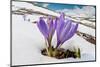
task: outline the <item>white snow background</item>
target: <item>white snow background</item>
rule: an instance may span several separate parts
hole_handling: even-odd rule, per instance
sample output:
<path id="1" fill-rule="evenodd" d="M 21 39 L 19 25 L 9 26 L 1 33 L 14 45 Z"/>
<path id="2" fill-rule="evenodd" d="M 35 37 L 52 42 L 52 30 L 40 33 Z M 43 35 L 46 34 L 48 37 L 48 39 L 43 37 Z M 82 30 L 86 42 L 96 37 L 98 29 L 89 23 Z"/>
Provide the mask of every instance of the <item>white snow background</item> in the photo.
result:
<path id="1" fill-rule="evenodd" d="M 76 49 L 79 48 L 81 49 L 81 57 L 80 59 L 76 58 L 78 59 L 71 58 L 61 59 L 57 59 L 45 56 L 42 55 L 40 50 L 44 48 L 45 48 L 45 43 L 43 37 L 43 36 L 38 29 L 36 25 L 36 24 L 31 23 L 27 21 L 24 21 L 23 16 L 21 15 L 14 15 L 13 13 L 12 18 L 12 64 L 15 65 L 20 65 L 35 64 L 53 63 L 68 62 L 84 61 L 91 61 L 95 60 L 95 45 L 88 42 L 81 37 L 80 37 L 76 34 L 69 40 L 65 42 L 62 46 L 63 48 L 68 49 L 68 48 L 72 50 L 73 50 L 75 46 Z M 95 30 L 85 26 L 81 25 L 79 25 L 78 30 L 89 34 L 95 36 Z M 26 4 L 29 9 L 30 7 L 31 9 L 32 5 L 25 3 L 13 3 L 19 6 L 24 6 L 25 8 Z M 54 37 L 52 43 L 54 46 L 56 42 L 56 38 L 55 36 L 57 35 L 54 35 Z M 30 17 L 30 16 L 28 17 L 35 19 L 35 17 L 38 15 L 34 15 Z"/>

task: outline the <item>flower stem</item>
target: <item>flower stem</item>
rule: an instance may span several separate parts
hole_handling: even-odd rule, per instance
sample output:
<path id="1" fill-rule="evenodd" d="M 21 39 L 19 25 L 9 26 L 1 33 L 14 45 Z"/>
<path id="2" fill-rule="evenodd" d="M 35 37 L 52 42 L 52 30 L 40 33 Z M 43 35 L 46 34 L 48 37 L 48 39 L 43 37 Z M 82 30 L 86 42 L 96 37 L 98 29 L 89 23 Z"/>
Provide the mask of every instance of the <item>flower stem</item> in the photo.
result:
<path id="1" fill-rule="evenodd" d="M 47 54 L 49 55 L 48 45 L 47 44 L 47 40 L 45 38 L 46 48 Z"/>
<path id="2" fill-rule="evenodd" d="M 62 44 L 60 44 L 60 45 L 55 47 L 55 49 L 56 49 L 60 48 Z"/>
<path id="3" fill-rule="evenodd" d="M 52 54 L 52 48 L 51 43 L 51 39 L 48 39 L 46 42 L 46 46 L 48 41 L 48 45 L 46 49 L 48 56 L 50 56 L 51 58 Z"/>
<path id="4" fill-rule="evenodd" d="M 51 58 L 52 56 L 52 47 L 51 45 L 48 49 L 49 54 L 48 54 Z"/>

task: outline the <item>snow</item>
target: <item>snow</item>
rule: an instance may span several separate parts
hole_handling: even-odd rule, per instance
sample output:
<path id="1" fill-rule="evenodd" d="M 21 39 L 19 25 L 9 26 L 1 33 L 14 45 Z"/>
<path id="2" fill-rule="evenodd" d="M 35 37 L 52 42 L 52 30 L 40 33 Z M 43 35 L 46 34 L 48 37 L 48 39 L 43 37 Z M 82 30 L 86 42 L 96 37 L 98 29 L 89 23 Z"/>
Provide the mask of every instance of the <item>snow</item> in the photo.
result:
<path id="1" fill-rule="evenodd" d="M 20 65 L 33 64 L 37 64 L 52 63 L 68 62 L 84 61 L 91 61 L 95 60 L 95 45 L 88 42 L 82 38 L 75 34 L 72 38 L 64 43 L 61 47 L 65 48 L 66 49 L 70 48 L 71 50 L 79 48 L 81 49 L 81 57 L 80 59 L 76 58 L 78 59 L 71 58 L 61 59 L 57 59 L 45 56 L 42 55 L 40 51 L 41 51 L 41 49 L 45 48 L 45 43 L 43 35 L 41 34 L 36 25 L 36 24 L 31 23 L 27 21 L 24 21 L 23 16 L 19 15 L 12 15 L 12 64 L 15 65 Z M 57 35 L 54 35 L 54 37 L 52 42 L 53 46 L 56 42 L 56 38 L 55 36 Z M 86 29 L 88 28 L 84 28 L 84 31 Z M 78 29 L 81 28 L 80 26 Z M 37 15 L 32 15 L 35 16 Z M 83 29 L 79 29 L 82 30 L 83 30 Z"/>
<path id="2" fill-rule="evenodd" d="M 50 15 L 59 16 L 60 16 L 59 13 L 54 13 L 56 12 L 52 11 L 39 7 L 36 6 L 25 2 L 14 2 L 13 0 L 12 5 L 16 5 L 13 7 L 13 10 L 19 9 L 19 6 L 21 8 L 32 9 L 34 11 L 41 12 L 42 10 L 42 13 Z"/>
<path id="3" fill-rule="evenodd" d="M 82 49 L 81 50 L 81 57 L 80 59 L 76 58 L 78 59 L 71 58 L 61 59 L 57 59 L 45 56 L 44 57 L 41 53 L 41 49 L 45 48 L 46 47 L 45 44 L 44 38 L 43 36 L 38 29 L 36 25 L 36 24 L 30 22 L 38 21 L 39 17 L 44 15 L 39 15 L 35 14 L 31 15 L 26 15 L 25 21 L 23 18 L 25 17 L 22 15 L 17 15 L 13 14 L 12 17 L 12 64 L 15 65 L 21 65 L 32 64 L 36 64 L 53 63 L 68 62 L 85 61 L 91 61 L 95 60 L 95 45 L 88 42 L 81 37 L 76 34 L 69 40 L 64 43 L 61 47 L 67 49 L 74 50 L 78 48 Z M 16 7 L 12 8 L 12 10 L 16 10 L 20 8 L 19 7 L 30 9 L 34 10 L 35 11 L 40 11 L 40 9 L 43 13 L 48 14 L 55 16 L 59 16 L 59 14 L 52 11 L 48 10 L 35 6 L 34 6 L 31 4 L 29 4 L 25 2 L 15 2 L 13 1 L 12 5 L 16 5 Z M 85 33 L 89 34 L 93 36 L 95 36 L 95 29 L 90 28 L 80 24 L 78 28 L 79 31 Z M 53 38 L 52 45 L 54 45 L 55 47 L 56 41 L 56 33 Z M 87 23 L 87 21 L 83 21 L 82 19 L 82 22 Z M 30 21 L 26 21 L 29 19 L 30 19 Z"/>
<path id="4" fill-rule="evenodd" d="M 13 1 L 12 4 L 13 5 L 12 10 L 14 11 L 14 10 L 17 10 L 21 8 L 29 9 L 35 12 L 39 12 L 44 14 L 51 15 L 51 16 L 56 16 L 56 17 L 59 17 L 61 15 L 58 13 L 51 10 L 49 10 L 44 8 L 42 8 L 38 6 L 33 5 L 26 2 L 17 2 L 17 1 Z M 93 28 L 95 28 L 95 22 L 92 22 L 87 20 L 80 20 L 81 19 L 87 18 L 89 16 L 85 14 L 86 13 L 88 12 L 88 9 L 87 12 L 85 12 L 86 10 L 84 11 L 84 10 L 81 10 L 81 11 L 84 11 L 84 12 L 82 12 L 85 15 L 85 17 L 83 17 L 82 13 L 79 17 L 82 17 L 83 18 L 75 19 L 75 18 L 68 17 L 70 16 L 70 13 L 69 13 L 69 15 L 67 14 L 69 16 L 65 16 L 67 18 L 71 19 L 72 20 L 76 21 L 76 22 L 79 22 L 93 27 Z M 90 7 L 88 6 L 84 8 L 84 9 L 90 8 L 91 9 L 92 8 L 92 10 L 89 15 L 92 13 L 94 15 L 95 12 L 93 7 Z M 71 10 L 70 12 L 75 13 L 75 12 L 78 12 L 75 10 L 75 12 L 72 12 Z M 93 16 L 91 18 L 96 16 Z M 80 13 L 79 11 L 80 11 L 80 10 L 78 11 Z M 76 16 L 76 14 L 74 16 Z M 73 17 L 73 15 L 72 16 Z M 95 19 L 93 18 L 93 19 Z M 93 11 L 94 11 L 94 12 Z M 85 13 L 84 13 L 85 12 Z M 80 21 L 81 21 L 81 22 Z"/>
<path id="5" fill-rule="evenodd" d="M 83 25 L 79 24 L 79 26 L 78 31 L 91 35 L 95 37 L 95 29 L 93 29 L 89 27 L 87 27 Z"/>

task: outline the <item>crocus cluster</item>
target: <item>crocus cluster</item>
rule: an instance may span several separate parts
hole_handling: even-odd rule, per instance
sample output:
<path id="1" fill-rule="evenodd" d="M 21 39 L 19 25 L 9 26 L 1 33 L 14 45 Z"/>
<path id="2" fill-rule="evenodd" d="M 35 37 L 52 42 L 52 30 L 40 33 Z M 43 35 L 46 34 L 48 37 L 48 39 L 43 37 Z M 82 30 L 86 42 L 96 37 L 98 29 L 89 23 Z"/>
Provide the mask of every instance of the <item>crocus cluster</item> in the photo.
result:
<path id="1" fill-rule="evenodd" d="M 57 29 L 56 27 L 57 35 L 57 44 L 56 48 L 57 48 L 61 45 L 66 41 L 72 37 L 75 33 L 77 31 L 78 25 L 79 24 L 75 23 L 71 20 L 65 19 L 64 17 L 64 13 L 62 13 L 57 22 Z"/>
<path id="2" fill-rule="evenodd" d="M 47 19 L 47 21 L 45 21 L 43 17 L 40 17 L 39 22 L 38 21 L 37 25 L 40 31 L 43 35 L 45 39 L 46 39 L 48 43 L 48 47 L 46 48 L 50 48 L 53 46 L 51 44 L 52 38 L 56 30 L 57 40 L 57 44 L 55 48 L 56 49 L 58 49 L 63 43 L 71 38 L 75 33 L 77 31 L 78 25 L 77 23 L 73 23 L 75 22 L 71 20 L 65 18 L 64 13 L 61 13 L 60 17 L 56 17 L 55 19 L 49 16 Z M 48 50 L 49 54 L 51 53 L 51 50 Z"/>
<path id="3" fill-rule="evenodd" d="M 57 22 L 57 20 L 53 20 L 53 18 L 52 17 L 48 17 L 47 22 L 47 24 L 44 20 L 43 17 L 40 17 L 40 19 L 38 23 L 37 24 L 38 27 L 40 31 L 43 35 L 47 41 L 48 43 L 49 48 L 51 45 L 52 38 L 54 34 L 56 28 Z"/>

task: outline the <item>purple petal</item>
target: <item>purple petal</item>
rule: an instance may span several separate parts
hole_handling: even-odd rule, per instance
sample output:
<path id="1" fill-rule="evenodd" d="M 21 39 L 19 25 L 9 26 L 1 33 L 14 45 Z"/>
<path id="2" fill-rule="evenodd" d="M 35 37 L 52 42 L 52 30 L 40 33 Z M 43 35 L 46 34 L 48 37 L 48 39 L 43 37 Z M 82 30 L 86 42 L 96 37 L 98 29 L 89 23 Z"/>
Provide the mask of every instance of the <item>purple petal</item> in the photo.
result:
<path id="1" fill-rule="evenodd" d="M 61 44 L 66 35 L 69 31 L 71 27 L 71 21 L 69 20 L 68 19 L 64 25 L 63 29 L 59 36 L 59 38 L 57 42 L 57 48 L 60 44 L 60 42 Z"/>
<path id="2" fill-rule="evenodd" d="M 72 22 L 70 20 L 65 23 L 65 27 L 64 27 L 62 32 L 61 33 L 60 37 L 61 41 L 65 38 L 66 34 L 68 34 L 69 31 L 71 27 Z"/>
<path id="3" fill-rule="evenodd" d="M 53 36 L 57 25 L 57 21 L 55 20 L 53 21 L 51 22 L 53 22 L 53 26 L 50 27 L 52 27 L 52 31 L 51 35 Z"/>
<path id="4" fill-rule="evenodd" d="M 72 37 L 76 32 L 78 27 L 78 24 L 74 23 L 73 22 L 72 27 L 73 27 L 70 33 L 71 33 L 69 37 L 68 38 L 68 39 Z"/>
<path id="5" fill-rule="evenodd" d="M 48 27 L 49 25 L 48 29 L 49 27 L 49 34 L 52 34 L 53 26 L 53 20 L 51 19 L 48 20 L 50 21 Z"/>
<path id="6" fill-rule="evenodd" d="M 45 22 L 41 16 L 40 19 L 38 23 L 37 24 L 38 27 L 40 31 L 44 36 L 46 38 L 48 38 L 48 28 Z"/>
<path id="7" fill-rule="evenodd" d="M 64 17 L 65 16 L 61 15 L 57 22 L 57 41 L 60 41 L 60 35 L 64 27 L 64 23 L 65 25 L 64 21 Z"/>
<path id="8" fill-rule="evenodd" d="M 54 21 L 54 25 L 53 23 L 54 27 L 53 26 L 54 30 L 56 29 L 57 25 L 57 17 Z"/>
<path id="9" fill-rule="evenodd" d="M 57 42 L 56 49 L 61 43 L 61 41 L 59 40 L 57 40 Z"/>
<path id="10" fill-rule="evenodd" d="M 63 28 L 65 23 L 64 20 L 64 14 L 62 13 L 60 17 L 59 19 L 58 17 L 57 26 L 57 32 L 60 33 L 61 32 Z"/>
<path id="11" fill-rule="evenodd" d="M 64 19 L 65 15 L 64 13 L 61 13 L 60 18 L 60 22 L 64 22 L 65 18 Z"/>
<path id="12" fill-rule="evenodd" d="M 55 31 L 56 26 L 57 24 L 56 20 L 54 21 L 50 15 L 47 21 L 48 23 L 49 33 L 49 37 L 52 37 Z"/>
<path id="13" fill-rule="evenodd" d="M 62 13 L 59 19 L 58 21 L 57 19 L 57 26 L 56 31 L 57 29 L 56 33 L 57 31 L 57 46 L 55 47 L 57 47 L 61 44 L 62 44 L 67 40 L 71 38 L 75 33 L 77 30 L 78 26 L 79 25 L 75 23 L 71 23 L 74 22 L 68 19 L 65 19 L 64 17 L 64 13 Z"/>
<path id="14" fill-rule="evenodd" d="M 67 35 L 66 33 L 66 35 L 62 41 L 63 44 L 66 40 L 67 40 L 71 38 L 75 33 L 77 31 L 78 25 L 79 24 L 73 23 L 72 23 L 71 27 L 68 33 Z"/>

